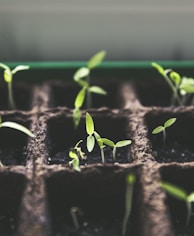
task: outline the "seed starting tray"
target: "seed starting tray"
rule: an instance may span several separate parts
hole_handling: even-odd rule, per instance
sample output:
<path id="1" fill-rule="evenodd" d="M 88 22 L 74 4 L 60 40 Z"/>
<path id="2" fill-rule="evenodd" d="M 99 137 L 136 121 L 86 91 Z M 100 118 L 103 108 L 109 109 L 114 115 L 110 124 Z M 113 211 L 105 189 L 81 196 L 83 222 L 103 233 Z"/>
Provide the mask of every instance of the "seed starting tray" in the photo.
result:
<path id="1" fill-rule="evenodd" d="M 121 230 L 125 209 L 125 178 L 128 173 L 134 173 L 136 177 L 134 189 L 132 211 L 128 227 L 127 235 L 141 236 L 193 235 L 194 218 L 192 217 L 189 225 L 189 229 L 185 229 L 186 208 L 184 203 L 168 196 L 160 185 L 160 181 L 166 181 L 177 185 L 189 192 L 194 191 L 194 163 L 192 158 L 194 130 L 194 111 L 193 106 L 183 107 L 168 107 L 170 93 L 164 81 L 151 78 L 150 74 L 145 76 L 149 78 L 144 79 L 144 71 L 138 80 L 137 77 L 139 68 L 132 69 L 121 79 L 117 78 L 122 68 L 117 73 L 113 73 L 105 80 L 98 79 L 98 72 L 94 77 L 94 84 L 98 84 L 105 88 L 108 93 L 107 97 L 93 97 L 94 108 L 88 110 L 82 109 L 81 124 L 76 131 L 73 126 L 73 102 L 79 88 L 72 80 L 42 79 L 41 84 L 36 80 L 30 84 L 23 80 L 14 83 L 14 95 L 16 99 L 17 110 L 6 110 L 6 85 L 2 85 L 0 89 L 0 111 L 3 121 L 14 121 L 26 126 L 37 135 L 35 139 L 29 138 L 25 135 L 17 131 L 9 129 L 0 129 L 0 158 L 5 166 L 0 168 L 0 235 L 38 236 L 61 235 L 121 235 Z M 94 119 L 96 129 L 103 136 L 117 141 L 128 138 L 132 140 L 132 144 L 118 153 L 119 157 L 116 163 L 108 162 L 108 157 L 105 152 L 105 165 L 98 160 L 91 164 L 89 160 L 82 164 L 80 173 L 74 171 L 69 167 L 68 162 L 63 156 L 78 140 L 86 138 L 85 125 L 85 114 L 87 110 Z M 177 123 L 167 131 L 167 144 L 174 141 L 190 150 L 191 159 L 184 159 L 185 151 L 181 160 L 166 160 L 162 161 L 157 159 L 157 148 L 162 142 L 160 134 L 156 137 L 151 134 L 153 128 L 172 117 L 177 117 Z M 80 207 L 82 211 L 80 218 L 81 230 L 73 232 L 70 229 L 73 225 L 69 210 L 74 206 Z M 87 224 L 99 226 L 91 233 L 83 233 L 84 226 L 87 232 Z M 191 69 L 184 65 L 178 71 L 190 73 Z M 153 68 L 153 76 L 159 77 Z M 57 159 L 58 154 L 62 155 Z"/>

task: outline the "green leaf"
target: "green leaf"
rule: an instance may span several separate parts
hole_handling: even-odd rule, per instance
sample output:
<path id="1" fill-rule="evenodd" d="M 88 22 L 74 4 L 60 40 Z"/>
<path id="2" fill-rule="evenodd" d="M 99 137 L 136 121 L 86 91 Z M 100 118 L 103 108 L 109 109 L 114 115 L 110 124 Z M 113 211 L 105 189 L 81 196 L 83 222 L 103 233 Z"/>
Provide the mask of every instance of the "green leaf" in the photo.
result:
<path id="1" fill-rule="evenodd" d="M 5 70 L 10 70 L 11 71 L 9 67 L 6 65 L 2 63 L 0 63 L 0 67 L 4 69 Z"/>
<path id="2" fill-rule="evenodd" d="M 172 81 L 178 86 L 181 82 L 181 77 L 177 72 L 173 71 L 169 73 L 171 74 L 169 76 Z"/>
<path id="3" fill-rule="evenodd" d="M 94 132 L 94 123 L 92 118 L 90 114 L 88 113 L 86 113 L 86 131 L 88 135 L 92 135 Z"/>
<path id="4" fill-rule="evenodd" d="M 89 86 L 89 90 L 88 88 L 89 92 L 90 92 L 103 95 L 106 95 L 107 93 L 104 89 L 98 86 L 91 86 L 90 88 Z"/>
<path id="5" fill-rule="evenodd" d="M 93 136 L 91 135 L 90 134 L 87 138 L 87 148 L 88 152 L 91 152 L 93 149 L 95 144 L 95 140 Z"/>
<path id="6" fill-rule="evenodd" d="M 152 134 L 156 134 L 160 133 L 164 131 L 165 127 L 161 126 L 159 126 L 155 128 L 152 132 Z"/>
<path id="7" fill-rule="evenodd" d="M 10 83 L 12 82 L 12 74 L 10 70 L 11 69 L 7 69 L 5 70 L 4 71 L 4 78 L 5 82 Z"/>
<path id="8" fill-rule="evenodd" d="M 161 185 L 164 190 L 171 195 L 180 200 L 182 200 L 186 201 L 187 199 L 187 193 L 183 189 L 172 184 L 166 182 L 162 182 Z"/>
<path id="9" fill-rule="evenodd" d="M 109 139 L 105 138 L 101 138 L 102 142 L 107 145 L 111 147 L 114 147 L 115 146 L 114 142 Z"/>
<path id="10" fill-rule="evenodd" d="M 91 69 L 92 69 L 99 65 L 104 59 L 106 55 L 106 51 L 101 51 L 97 53 L 93 56 L 92 57 L 88 62 L 88 68 Z"/>
<path id="11" fill-rule="evenodd" d="M 99 134 L 95 131 L 94 130 L 94 135 L 98 145 L 100 148 L 100 149 L 104 148 L 103 142 L 102 139 Z"/>
<path id="12" fill-rule="evenodd" d="M 18 71 L 27 70 L 30 68 L 29 66 L 25 65 L 18 65 L 20 66 L 17 66 L 12 70 L 12 74 L 14 74 L 18 72 Z"/>
<path id="13" fill-rule="evenodd" d="M 83 104 L 85 99 L 86 90 L 85 86 L 84 88 L 82 88 L 78 94 L 77 94 L 74 105 L 76 107 L 74 108 L 78 108 L 82 107 Z"/>
<path id="14" fill-rule="evenodd" d="M 81 170 L 79 166 L 79 159 L 78 158 L 74 158 L 73 160 L 68 163 L 73 167 L 74 170 L 80 172 Z"/>
<path id="15" fill-rule="evenodd" d="M 83 67 L 79 69 L 75 72 L 74 77 L 74 81 L 78 81 L 83 78 L 88 76 L 90 74 L 90 70 L 88 68 L 84 67 Z"/>
<path id="16" fill-rule="evenodd" d="M 123 141 L 119 141 L 116 143 L 116 147 L 123 147 L 131 144 L 132 141 L 130 140 L 121 140 Z"/>
<path id="17" fill-rule="evenodd" d="M 76 152 L 71 150 L 70 152 L 69 150 L 69 157 L 73 159 L 76 158 L 78 158 L 77 154 L 76 153 Z"/>
<path id="18" fill-rule="evenodd" d="M 187 93 L 194 93 L 194 79 L 192 78 L 188 78 L 184 77 L 182 80 L 182 82 L 180 86 L 179 85 L 179 89 L 185 91 Z"/>
<path id="19" fill-rule="evenodd" d="M 75 128 L 78 127 L 79 123 L 80 123 L 81 115 L 81 110 L 79 108 L 75 108 L 73 111 L 73 119 Z"/>
<path id="20" fill-rule="evenodd" d="M 30 130 L 23 126 L 17 123 L 13 122 L 12 122 L 6 121 L 8 122 L 4 122 L 0 124 L 0 128 L 4 128 L 3 127 L 15 129 L 24 133 L 33 138 L 37 137 L 30 131 Z"/>
<path id="21" fill-rule="evenodd" d="M 152 67 L 154 67 L 160 74 L 164 75 L 165 73 L 165 69 L 164 71 L 163 67 L 158 64 L 154 62 L 152 62 Z"/>
<path id="22" fill-rule="evenodd" d="M 194 202 L 194 192 L 193 192 L 187 196 L 187 201 L 190 202 Z"/>
<path id="23" fill-rule="evenodd" d="M 176 118 L 171 118 L 165 122 L 164 125 L 165 128 L 172 126 L 176 121 Z"/>

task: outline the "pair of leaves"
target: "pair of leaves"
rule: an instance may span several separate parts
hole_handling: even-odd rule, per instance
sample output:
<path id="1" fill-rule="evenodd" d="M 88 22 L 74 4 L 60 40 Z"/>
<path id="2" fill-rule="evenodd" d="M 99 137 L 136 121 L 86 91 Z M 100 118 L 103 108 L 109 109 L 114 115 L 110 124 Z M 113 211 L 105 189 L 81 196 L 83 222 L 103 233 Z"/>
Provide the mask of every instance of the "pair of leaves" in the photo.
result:
<path id="1" fill-rule="evenodd" d="M 194 93 L 194 80 L 193 78 L 181 77 L 180 74 L 170 69 L 164 70 L 164 68 L 158 64 L 154 62 L 153 61 L 152 65 L 158 72 L 164 76 L 168 76 L 174 83 L 179 90 L 182 95 L 190 94 Z"/>
<path id="2" fill-rule="evenodd" d="M 176 118 L 171 118 L 169 119 L 165 122 L 163 126 L 159 126 L 155 128 L 152 132 L 152 134 L 157 134 L 163 132 L 166 128 L 171 126 L 176 122 Z"/>
<path id="3" fill-rule="evenodd" d="M 97 53 L 92 57 L 90 58 L 87 64 L 87 67 L 83 67 L 79 69 L 78 69 L 74 75 L 74 79 L 77 83 L 78 82 L 82 79 L 89 76 L 91 69 L 92 69 L 98 66 L 104 59 L 106 55 L 106 51 L 101 51 Z"/>
<path id="4" fill-rule="evenodd" d="M 19 71 L 26 70 L 30 68 L 28 67 L 30 66 L 22 65 L 17 66 L 12 70 L 6 65 L 2 63 L 0 63 L 0 67 L 4 69 L 4 78 L 5 82 L 10 83 L 12 82 L 12 79 L 13 75 Z"/>
<path id="5" fill-rule="evenodd" d="M 102 142 L 107 145 L 113 148 L 116 147 L 117 148 L 126 146 L 131 144 L 131 140 L 125 140 L 119 141 L 115 143 L 111 140 L 106 138 L 101 138 Z"/>
<path id="6" fill-rule="evenodd" d="M 93 135 L 95 130 L 94 129 L 94 123 L 93 119 L 89 113 L 86 113 L 86 131 L 88 135 L 87 140 L 87 148 L 90 153 L 93 149 L 95 144 L 95 139 Z"/>

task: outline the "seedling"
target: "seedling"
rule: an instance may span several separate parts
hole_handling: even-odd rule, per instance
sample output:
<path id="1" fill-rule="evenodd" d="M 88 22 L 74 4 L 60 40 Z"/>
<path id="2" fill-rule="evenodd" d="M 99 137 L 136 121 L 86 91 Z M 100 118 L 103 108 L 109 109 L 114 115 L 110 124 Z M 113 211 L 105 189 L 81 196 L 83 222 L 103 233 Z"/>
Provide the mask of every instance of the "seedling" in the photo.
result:
<path id="1" fill-rule="evenodd" d="M 122 226 L 122 236 L 125 236 L 126 234 L 128 221 L 130 217 L 132 208 L 132 202 L 133 196 L 134 186 L 136 179 L 134 174 L 128 174 L 126 178 L 126 185 L 125 202 L 125 213 Z"/>
<path id="2" fill-rule="evenodd" d="M 31 137 L 34 138 L 36 137 L 30 130 L 23 126 L 15 122 L 8 121 L 2 122 L 2 118 L 0 116 L 0 128 L 10 128 L 15 129 L 22 132 Z"/>
<path id="3" fill-rule="evenodd" d="M 192 202 L 194 202 L 194 192 L 187 194 L 185 190 L 181 188 L 170 183 L 164 182 L 162 182 L 161 185 L 164 190 L 169 194 L 177 199 L 185 202 L 187 209 L 186 226 L 188 226 L 191 217 L 192 211 Z"/>
<path id="4" fill-rule="evenodd" d="M 176 122 L 176 118 L 171 118 L 169 119 L 165 122 L 163 126 L 159 126 L 155 128 L 152 132 L 152 134 L 158 134 L 162 132 L 163 134 L 163 144 L 165 147 L 166 139 L 166 129 L 171 126 Z"/>
<path id="5" fill-rule="evenodd" d="M 190 94 L 191 95 L 193 96 L 194 92 L 194 80 L 193 78 L 181 77 L 181 75 L 171 69 L 165 69 L 157 63 L 153 62 L 152 65 L 163 77 L 167 83 L 170 88 L 172 92 L 171 103 L 171 105 L 186 105 L 188 102 L 189 104 L 191 103 L 192 105 L 193 101 L 190 98 Z M 189 102 L 189 98 L 191 101 L 190 103 Z"/>
<path id="6" fill-rule="evenodd" d="M 75 206 L 73 207 L 71 207 L 70 212 L 73 222 L 75 229 L 78 230 L 80 229 L 79 219 L 78 218 L 83 215 L 83 213 L 81 209 Z"/>
<path id="7" fill-rule="evenodd" d="M 13 75 L 17 73 L 19 71 L 25 70 L 29 69 L 29 66 L 23 65 L 16 66 L 12 71 L 7 65 L 6 65 L 2 63 L 0 63 L 0 67 L 4 69 L 4 81 L 7 83 L 8 87 L 8 105 L 9 109 L 16 109 L 16 107 L 13 95 L 13 89 L 12 85 Z"/>
<path id="8" fill-rule="evenodd" d="M 23 126 L 15 122 L 8 121 L 2 122 L 2 118 L 0 116 L 0 128 L 10 128 L 15 129 L 21 132 L 22 132 L 27 135 L 33 138 L 37 137 L 30 131 L 30 130 Z M 3 165 L 0 161 L 0 166 L 4 166 Z"/>
<path id="9" fill-rule="evenodd" d="M 105 146 L 104 146 L 100 136 L 95 130 L 94 127 L 94 123 L 93 119 L 89 113 L 86 113 L 86 131 L 88 135 L 87 138 L 87 148 L 88 152 L 92 152 L 93 150 L 95 145 L 95 141 L 97 141 L 97 143 L 101 151 L 101 155 L 102 163 L 105 163 L 104 152 L 104 150 L 103 150 Z"/>
<path id="10" fill-rule="evenodd" d="M 91 93 L 94 93 L 102 95 L 106 95 L 106 91 L 100 87 L 98 86 L 91 85 L 91 80 L 90 78 L 91 70 L 95 68 L 102 62 L 106 55 L 106 51 L 101 51 L 97 53 L 91 58 L 90 58 L 87 64 L 87 67 L 82 67 L 75 72 L 74 77 L 74 81 L 78 83 L 81 87 L 80 91 L 77 95 L 75 99 L 74 106 L 73 118 L 74 122 L 74 126 L 77 127 L 79 124 L 81 115 L 81 111 L 80 110 L 86 98 L 86 107 L 91 109 L 92 105 L 92 100 Z"/>
<path id="11" fill-rule="evenodd" d="M 131 140 L 125 140 L 119 141 L 115 143 L 109 139 L 105 138 L 101 138 L 102 143 L 107 145 L 108 146 L 112 147 L 113 149 L 113 159 L 115 163 L 116 159 L 116 152 L 117 148 L 118 148 L 130 145 L 131 144 Z"/>
<path id="12" fill-rule="evenodd" d="M 79 140 L 81 141 L 78 141 L 74 147 L 69 151 L 69 157 L 73 159 L 70 162 L 69 160 L 69 165 L 73 167 L 72 168 L 76 171 L 80 172 L 81 170 L 79 164 L 79 159 L 80 159 L 84 160 L 85 158 L 85 154 L 86 153 L 82 152 L 81 147 L 79 147 L 79 145 L 82 141 L 83 143 L 83 140 Z"/>

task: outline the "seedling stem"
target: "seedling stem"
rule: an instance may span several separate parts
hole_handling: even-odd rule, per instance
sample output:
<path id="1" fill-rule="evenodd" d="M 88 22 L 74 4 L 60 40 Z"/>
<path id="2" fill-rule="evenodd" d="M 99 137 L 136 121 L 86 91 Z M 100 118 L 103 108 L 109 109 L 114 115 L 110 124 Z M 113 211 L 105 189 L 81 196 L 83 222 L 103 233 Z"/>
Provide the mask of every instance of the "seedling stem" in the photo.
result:
<path id="1" fill-rule="evenodd" d="M 128 174 L 126 178 L 126 186 L 125 203 L 125 213 L 123 221 L 122 230 L 122 236 L 125 236 L 126 234 L 128 221 L 131 213 L 132 207 L 132 203 L 134 187 L 135 181 L 136 181 L 135 176 L 134 174 Z"/>

